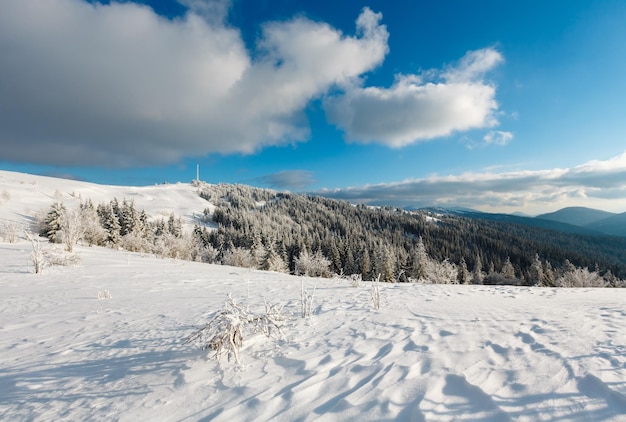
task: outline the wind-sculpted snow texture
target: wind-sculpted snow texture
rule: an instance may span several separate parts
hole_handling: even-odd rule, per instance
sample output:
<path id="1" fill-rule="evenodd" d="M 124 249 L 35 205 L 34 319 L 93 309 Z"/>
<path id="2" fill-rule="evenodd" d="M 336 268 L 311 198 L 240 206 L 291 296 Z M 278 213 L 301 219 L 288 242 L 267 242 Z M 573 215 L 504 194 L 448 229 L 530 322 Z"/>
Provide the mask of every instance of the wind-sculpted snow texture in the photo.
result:
<path id="1" fill-rule="evenodd" d="M 373 309 L 368 285 L 352 288 L 348 280 L 303 278 L 306 289 L 316 288 L 311 318 L 300 318 L 301 278 L 281 274 L 171 260 L 98 248 L 75 247 L 82 262 L 70 267 L 47 267 L 43 274 L 33 274 L 29 242 L 0 243 L 0 420 L 93 420 L 243 421 L 254 420 L 299 421 L 455 420 L 528 421 L 623 421 L 626 414 L 626 289 L 566 289 L 447 285 L 382 284 L 380 310 Z M 209 353 L 182 341 L 222 308 L 228 294 L 260 311 L 265 297 L 272 303 L 283 303 L 290 314 L 281 340 L 270 339 L 261 334 L 244 338 L 239 363 L 209 359 Z M 111 298 L 98 299 L 98 292 L 109 290 Z"/>

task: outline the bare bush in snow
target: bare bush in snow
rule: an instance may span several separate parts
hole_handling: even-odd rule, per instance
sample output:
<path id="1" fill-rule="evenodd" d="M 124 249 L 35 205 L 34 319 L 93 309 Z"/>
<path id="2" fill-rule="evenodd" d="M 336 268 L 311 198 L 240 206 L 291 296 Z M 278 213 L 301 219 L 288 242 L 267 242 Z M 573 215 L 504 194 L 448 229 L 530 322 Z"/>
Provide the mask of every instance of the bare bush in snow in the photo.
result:
<path id="1" fill-rule="evenodd" d="M 192 343 L 200 343 L 203 351 L 209 349 L 215 352 L 212 357 L 219 360 L 225 355 L 229 361 L 232 356 L 236 363 L 240 362 L 240 350 L 243 344 L 244 337 L 250 332 L 260 332 L 269 337 L 274 336 L 281 336 L 286 316 L 282 313 L 282 306 L 272 305 L 265 303 L 265 312 L 259 315 L 252 313 L 247 305 L 237 303 L 230 294 L 228 300 L 224 305 L 224 309 L 213 316 L 210 321 L 185 339 L 183 344 Z"/>
<path id="2" fill-rule="evenodd" d="M 222 259 L 222 264 L 233 266 L 245 268 L 256 268 L 257 264 L 252 252 L 248 249 L 237 247 L 232 249 L 225 252 Z"/>
<path id="3" fill-rule="evenodd" d="M 299 258 L 296 258 L 294 262 L 296 275 L 302 275 L 312 277 L 328 277 L 330 274 L 330 266 L 331 262 L 323 255 L 321 251 L 317 251 L 312 255 L 305 250 L 300 253 Z"/>
<path id="4" fill-rule="evenodd" d="M 309 318 L 312 313 L 312 304 L 316 289 L 316 285 L 310 293 L 304 286 L 304 279 L 301 279 L 301 314 L 302 318 Z"/>
<path id="5" fill-rule="evenodd" d="M 346 277 L 350 282 L 351 286 L 355 288 L 359 288 L 362 287 L 363 282 L 361 274 L 352 274 Z"/>
<path id="6" fill-rule="evenodd" d="M 559 287 L 604 287 L 605 283 L 604 279 L 595 271 L 590 271 L 586 268 L 575 268 L 563 273 L 556 281 L 556 285 Z"/>
<path id="7" fill-rule="evenodd" d="M 43 251 L 43 255 L 47 266 L 65 266 L 63 267 L 78 265 L 81 261 L 80 257 L 73 253 L 68 253 L 58 249 L 48 249 Z"/>
<path id="8" fill-rule="evenodd" d="M 15 243 L 17 240 L 17 234 L 18 230 L 16 224 L 12 223 L 6 223 L 1 226 L 0 227 L 0 234 L 2 235 L 2 239 L 7 242 L 10 243 Z"/>
<path id="9" fill-rule="evenodd" d="M 380 274 L 379 274 L 376 279 L 371 281 L 371 295 L 373 303 L 374 308 L 378 310 L 380 309 L 380 278 Z"/>
<path id="10" fill-rule="evenodd" d="M 110 291 L 105 289 L 104 291 L 99 291 L 97 297 L 99 300 L 102 299 L 111 299 L 112 297 Z"/>
<path id="11" fill-rule="evenodd" d="M 458 274 L 456 266 L 447 259 L 443 260 L 445 261 L 439 262 L 433 260 L 429 260 L 427 266 L 427 278 L 431 283 L 438 284 L 454 284 L 458 283 Z"/>

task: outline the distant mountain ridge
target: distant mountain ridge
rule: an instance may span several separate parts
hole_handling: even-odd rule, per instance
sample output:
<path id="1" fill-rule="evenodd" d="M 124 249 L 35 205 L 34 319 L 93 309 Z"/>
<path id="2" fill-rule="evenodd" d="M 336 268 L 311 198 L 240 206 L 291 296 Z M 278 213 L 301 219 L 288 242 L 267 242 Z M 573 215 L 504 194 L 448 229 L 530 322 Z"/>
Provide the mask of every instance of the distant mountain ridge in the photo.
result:
<path id="1" fill-rule="evenodd" d="M 554 212 L 540 215 L 534 218 L 541 220 L 548 220 L 560 223 L 563 223 L 583 228 L 593 231 L 614 236 L 626 237 L 626 213 L 618 214 L 590 208 L 580 207 L 567 207 Z"/>
<path id="2" fill-rule="evenodd" d="M 495 222 L 515 224 L 531 227 L 558 231 L 563 233 L 584 235 L 589 236 L 602 236 L 607 233 L 591 228 L 554 220 L 511 214 L 487 213 L 475 210 L 455 208 L 424 208 L 423 211 L 462 216 L 469 218 L 476 218 Z"/>
<path id="3" fill-rule="evenodd" d="M 616 215 L 617 214 L 596 209 L 583 207 L 567 207 L 551 213 L 542 214 L 535 217 L 535 218 L 540 219 L 556 221 L 563 223 L 584 227 L 586 227 L 592 224 Z"/>

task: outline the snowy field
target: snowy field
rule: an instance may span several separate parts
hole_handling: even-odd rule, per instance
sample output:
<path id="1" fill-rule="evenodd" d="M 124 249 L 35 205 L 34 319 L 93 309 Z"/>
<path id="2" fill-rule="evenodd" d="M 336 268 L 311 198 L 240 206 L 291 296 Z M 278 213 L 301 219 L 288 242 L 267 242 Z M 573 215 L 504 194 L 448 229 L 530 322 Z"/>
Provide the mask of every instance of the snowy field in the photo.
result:
<path id="1" fill-rule="evenodd" d="M 13 228 L 22 241 L 0 244 L 0 420 L 252 421 L 431 420 L 626 421 L 626 289 L 561 289 L 439 285 L 381 285 L 381 310 L 374 310 L 369 283 L 355 289 L 346 280 L 304 279 L 306 290 L 315 290 L 312 317 L 301 319 L 301 277 L 167 259 L 100 248 L 77 247 L 78 265 L 46 267 L 43 274 L 33 274 L 30 243 L 24 241 L 24 230 L 31 230 L 37 214 L 59 199 L 70 208 L 89 198 L 96 204 L 117 198 L 132 200 L 152 218 L 179 215 L 188 228 L 209 204 L 189 184 L 137 187 L 117 187 L 0 171 L 0 225 Z M 210 359 L 212 353 L 182 341 L 222 308 L 229 294 L 261 313 L 264 301 L 283 305 L 288 316 L 282 339 L 269 339 L 259 333 L 244 338 L 240 364 Z M 41 242 L 42 247 L 63 257 L 62 246 Z M 98 293 L 109 290 L 111 299 L 98 299 Z"/>
<path id="2" fill-rule="evenodd" d="M 78 247 L 79 265 L 49 267 L 41 275 L 33 274 L 29 242 L 0 243 L 0 420 L 125 420 L 204 421 L 419 420 L 626 421 L 626 289 L 562 289 L 441 285 L 382 285 L 380 310 L 373 309 L 369 283 L 353 288 L 348 281 L 305 278 L 306 289 L 316 287 L 311 318 L 300 318 L 300 278 L 280 274 L 158 258 L 100 248 Z M 240 365 L 223 359 L 221 363 L 209 358 L 209 352 L 181 341 L 221 308 L 229 295 L 262 310 L 264 300 L 284 304 L 289 315 L 282 340 L 255 334 L 244 339 Z M 97 299 L 99 291 L 109 290 L 111 299 Z"/>

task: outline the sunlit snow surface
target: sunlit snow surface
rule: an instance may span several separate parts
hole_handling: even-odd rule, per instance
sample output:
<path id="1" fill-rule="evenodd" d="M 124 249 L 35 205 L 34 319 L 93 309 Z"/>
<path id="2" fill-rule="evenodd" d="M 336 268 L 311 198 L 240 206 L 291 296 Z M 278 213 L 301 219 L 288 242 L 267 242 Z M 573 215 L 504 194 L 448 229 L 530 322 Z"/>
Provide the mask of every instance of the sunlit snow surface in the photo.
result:
<path id="1" fill-rule="evenodd" d="M 101 248 L 76 247 L 79 265 L 48 267 L 39 275 L 33 273 L 30 244 L 22 239 L 17 243 L 0 243 L 0 420 L 251 421 L 426 420 L 625 421 L 626 413 L 626 289 L 564 289 L 401 284 L 381 286 L 381 310 L 373 310 L 368 282 L 357 289 L 344 280 L 304 279 L 306 289 L 316 288 L 311 319 L 299 317 L 301 279 L 281 274 L 173 260 Z M 207 205 L 188 184 L 143 188 L 107 187 L 0 172 L 0 220 L 26 226 L 36 211 L 52 203 L 57 188 L 67 202 L 72 196 L 93 197 L 94 204 L 137 191 L 137 207 L 154 215 L 173 212 L 189 220 Z M 283 304 L 290 315 L 283 340 L 268 339 L 259 333 L 245 338 L 240 363 L 210 360 L 210 353 L 181 341 L 223 306 L 228 294 L 260 313 L 264 301 Z M 98 299 L 98 292 L 110 291 L 111 299 Z M 45 250 L 56 247 L 42 240 Z"/>
<path id="2" fill-rule="evenodd" d="M 10 420 L 334 420 L 623 420 L 626 413 L 626 290 L 602 289 L 564 289 L 431 285 L 383 285 L 381 311 L 373 310 L 368 285 L 355 289 L 345 280 L 304 279 L 306 288 L 316 287 L 313 316 L 307 320 L 299 318 L 300 279 L 286 275 L 158 258 L 99 248 L 77 247 L 82 263 L 73 267 L 50 267 L 41 275 L 32 274 L 29 243 L 0 244 L 0 420 Z M 208 353 L 181 342 L 213 312 L 221 308 L 228 294 L 260 311 L 265 300 L 282 303 L 291 314 L 282 341 L 255 335 L 245 339 L 241 365 L 208 359 Z M 98 291 L 110 290 L 112 299 L 97 299 Z"/>

